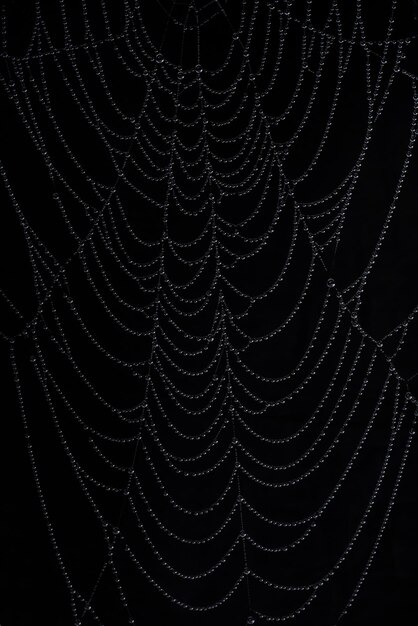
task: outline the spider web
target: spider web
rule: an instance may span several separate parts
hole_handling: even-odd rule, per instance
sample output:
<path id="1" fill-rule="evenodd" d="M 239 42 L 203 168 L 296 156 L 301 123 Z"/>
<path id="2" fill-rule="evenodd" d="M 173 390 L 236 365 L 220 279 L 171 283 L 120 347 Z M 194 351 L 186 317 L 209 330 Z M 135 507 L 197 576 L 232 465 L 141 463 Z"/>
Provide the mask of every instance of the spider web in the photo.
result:
<path id="1" fill-rule="evenodd" d="M 24 54 L 12 52 L 8 8 L 3 6 L 1 84 L 17 129 L 29 139 L 28 155 L 0 163 L 4 195 L 20 230 L 22 275 L 30 269 L 30 307 L 21 307 L 9 279 L 1 293 L 13 331 L 5 330 L 30 462 L 50 539 L 67 587 L 74 624 L 142 623 L 137 606 L 138 587 L 192 623 L 213 623 L 227 606 L 239 606 L 242 623 L 286 622 L 309 623 L 319 601 L 327 602 L 342 571 L 346 584 L 332 624 L 348 613 L 367 577 L 393 509 L 415 430 L 415 397 L 404 364 L 418 309 L 414 304 L 385 331 L 374 325 L 373 298 L 385 271 L 385 245 L 402 218 L 402 191 L 414 181 L 411 173 L 418 109 L 415 75 L 405 68 L 410 39 L 396 36 L 397 2 L 390 4 L 382 39 L 369 39 L 361 1 L 356 2 L 350 20 L 337 0 L 330 2 L 319 26 L 313 23 L 314 2 L 242 2 L 235 8 L 224 2 L 123 2 L 117 9 L 106 2 L 80 3 L 78 11 L 62 0 L 52 8 L 35 3 L 29 44 Z M 401 95 L 406 130 L 397 143 L 397 164 L 382 183 L 381 197 L 367 198 L 367 182 L 387 134 L 385 113 Z M 31 195 L 22 189 L 24 158 L 47 197 L 33 209 Z M 318 534 L 321 526 L 333 529 L 333 545 L 325 549 Z M 351 112 L 353 99 L 361 103 L 361 119 Z"/>

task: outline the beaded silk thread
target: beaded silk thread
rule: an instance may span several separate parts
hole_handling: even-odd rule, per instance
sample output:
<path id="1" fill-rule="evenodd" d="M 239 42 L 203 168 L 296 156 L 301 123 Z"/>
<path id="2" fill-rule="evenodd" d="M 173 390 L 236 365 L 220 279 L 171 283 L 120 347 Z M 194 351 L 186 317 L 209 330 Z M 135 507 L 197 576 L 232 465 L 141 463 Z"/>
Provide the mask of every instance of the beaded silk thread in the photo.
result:
<path id="1" fill-rule="evenodd" d="M 2 88 L 48 175 L 52 206 L 67 231 L 65 253 L 56 250 L 23 207 L 5 164 L 0 163 L 0 175 L 24 237 L 33 280 L 34 313 L 26 317 L 3 289 L 0 294 L 20 324 L 18 332 L 1 334 L 7 343 L 34 480 L 56 558 L 67 587 L 74 625 L 109 623 L 99 588 L 109 579 L 122 624 L 141 624 L 125 567 L 166 602 L 190 614 L 214 613 L 240 597 L 247 624 L 309 620 L 310 612 L 348 562 L 355 548 L 365 556 L 335 620 L 339 622 L 349 611 L 367 577 L 393 508 L 415 432 L 416 400 L 397 364 L 418 308 L 382 338 L 373 337 L 362 320 L 362 303 L 397 209 L 415 147 L 418 109 L 416 78 L 403 67 L 411 40 L 394 36 L 398 2 L 392 2 L 384 40 L 368 40 L 361 0 L 357 0 L 350 38 L 343 27 L 340 0 L 333 0 L 321 29 L 313 24 L 313 0 L 305 0 L 302 17 L 291 1 L 242 1 L 234 19 L 222 0 L 180 3 L 157 0 L 163 18 L 157 43 L 142 1 L 124 0 L 122 27 L 114 28 L 111 3 L 99 0 L 102 35 L 98 38 L 88 1 L 81 0 L 82 41 L 73 37 L 69 2 L 57 0 L 64 42 L 57 46 L 40 1 L 36 0 L 32 38 L 24 56 L 9 52 L 7 10 L 2 12 Z M 408 142 L 393 195 L 382 213 L 381 227 L 362 272 L 348 285 L 337 284 L 337 254 L 378 125 L 397 80 L 407 83 L 411 101 Z M 49 508 L 36 441 L 39 424 L 25 390 L 28 377 L 35 381 L 58 446 L 104 545 L 88 590 L 81 591 L 60 543 L 62 535 Z M 303 571 L 288 583 L 280 558 L 307 553 L 335 501 L 342 498 L 377 428 L 385 432 L 385 445 L 367 498 L 332 561 L 317 574 Z M 361 68 L 367 114 L 358 151 L 337 185 L 311 200 L 299 190 L 317 174 L 333 132 L 353 62 Z M 57 84 L 113 175 L 98 176 L 72 141 L 57 97 Z M 289 165 L 313 122 L 325 83 L 333 86 L 315 149 L 297 174 Z M 329 487 L 300 518 L 284 505 L 298 490 L 321 481 L 330 464 L 338 468 Z M 283 78 L 289 53 L 296 57 L 295 82 L 285 107 L 274 111 L 271 104 Z M 229 41 L 217 66 L 207 65 L 207 33 L 215 25 Z M 137 95 L 131 108 L 121 96 L 113 68 Z M 302 347 L 285 343 L 312 318 Z M 277 577 L 271 580 L 262 570 L 263 558 L 277 559 Z M 377 509 L 380 519 L 370 544 L 365 546 L 365 531 Z M 268 278 L 249 279 L 263 267 Z M 288 415 L 296 416 L 290 428 L 281 425 Z M 30 362 L 23 354 L 22 345 L 31 346 Z M 108 389 L 120 384 L 119 401 Z M 278 601 L 263 605 L 267 593 Z M 263 362 L 269 349 L 276 357 Z M 76 446 L 80 438 L 87 453 Z"/>

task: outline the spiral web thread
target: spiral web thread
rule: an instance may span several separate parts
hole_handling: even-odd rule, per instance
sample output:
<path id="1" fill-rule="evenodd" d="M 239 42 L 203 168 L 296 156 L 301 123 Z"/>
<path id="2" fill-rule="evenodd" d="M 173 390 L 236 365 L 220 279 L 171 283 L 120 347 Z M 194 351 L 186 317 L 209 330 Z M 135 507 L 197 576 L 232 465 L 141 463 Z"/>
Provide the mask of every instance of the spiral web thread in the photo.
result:
<path id="1" fill-rule="evenodd" d="M 353 604 L 372 564 L 393 507 L 414 433 L 415 399 L 396 365 L 417 310 L 385 336 L 376 340 L 361 323 L 361 308 L 368 282 L 381 255 L 413 153 L 418 107 L 415 78 L 402 67 L 409 41 L 393 37 L 397 5 L 393 2 L 384 41 L 368 41 L 359 1 L 349 39 L 343 35 L 339 1 L 332 2 L 322 30 L 311 23 L 312 1 L 297 14 L 292 2 L 242 2 L 237 26 L 230 20 L 227 3 L 158 3 L 166 22 L 157 43 L 149 33 L 141 1 L 125 0 L 123 29 L 116 33 L 106 0 L 99 2 L 105 37 L 97 38 L 87 2 L 82 2 L 83 43 L 73 40 L 67 2 L 57 3 L 65 45 L 56 46 L 38 1 L 30 46 L 24 56 L 9 55 L 7 12 L 2 19 L 3 63 L 1 85 L 49 176 L 53 210 L 67 230 L 62 250 L 54 249 L 53 235 L 39 233 L 21 203 L 4 164 L 0 164 L 3 182 L 21 227 L 31 267 L 37 311 L 27 319 L 3 290 L 0 295 L 20 321 L 20 332 L 2 337 L 8 342 L 30 460 L 49 535 L 70 596 L 74 624 L 106 624 L 106 602 L 95 603 L 106 575 L 116 594 L 107 600 L 120 608 L 119 623 L 138 623 L 130 584 L 135 577 L 155 589 L 164 601 L 192 614 L 215 612 L 238 597 L 245 603 L 247 623 L 304 618 L 357 550 L 364 555 L 338 612 L 339 620 Z M 407 82 L 410 95 L 410 134 L 398 179 L 364 270 L 348 285 L 338 284 L 336 256 L 368 154 L 386 104 L 397 81 Z M 79 588 L 65 536 L 49 507 L 53 499 L 42 481 L 44 454 L 36 446 L 47 419 L 55 431 L 54 444 L 63 455 L 82 498 L 78 516 L 88 509 L 103 544 L 87 586 Z M 355 58 L 362 72 L 367 118 L 360 148 L 338 184 L 319 197 L 309 199 L 298 191 L 315 175 L 333 131 L 345 79 Z M 376 428 L 383 429 L 385 445 L 366 498 L 359 503 L 354 524 L 342 539 L 334 559 L 319 571 L 288 571 L 284 557 L 309 558 L 319 528 L 336 498 L 344 506 L 344 493 Z M 332 86 L 325 122 L 312 157 L 296 176 L 289 176 L 287 162 L 303 145 L 303 132 L 313 121 L 326 73 Z M 91 173 L 91 163 L 74 147 L 56 86 L 95 141 L 108 172 L 104 178 Z M 286 107 L 263 106 L 279 86 L 291 38 L 298 73 Z M 214 68 L 203 63 L 206 30 L 214 25 L 229 39 L 222 62 Z M 307 498 L 304 516 L 295 516 L 285 503 L 302 489 L 317 490 L 318 498 Z M 129 111 L 113 81 L 114 68 L 134 96 L 135 112 Z M 42 416 L 36 415 L 32 403 L 34 387 L 44 400 Z M 380 518 L 373 535 L 364 536 L 376 507 Z M 264 30 L 261 49 L 253 43 L 261 23 Z M 175 59 L 168 53 L 168 37 L 175 37 Z M 278 574 L 273 581 L 263 573 L 263 564 Z M 30 357 L 19 347 L 30 344 Z M 300 333 L 300 343 L 287 340 Z"/>

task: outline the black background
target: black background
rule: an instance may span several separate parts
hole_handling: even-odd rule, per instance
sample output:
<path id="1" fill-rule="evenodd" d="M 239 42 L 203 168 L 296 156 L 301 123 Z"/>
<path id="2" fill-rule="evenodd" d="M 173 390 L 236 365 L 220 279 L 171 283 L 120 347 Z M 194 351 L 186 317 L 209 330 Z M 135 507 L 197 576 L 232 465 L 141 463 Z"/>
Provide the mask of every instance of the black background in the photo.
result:
<path id="1" fill-rule="evenodd" d="M 2 461 L 0 626 L 72 624 L 68 593 L 48 537 L 27 454 L 10 365 L 8 343 L 5 339 L 2 344 L 2 384 L 1 457 Z M 347 285 L 364 265 L 380 228 L 402 165 L 410 130 L 412 106 L 412 80 L 402 73 L 393 87 L 352 202 L 350 213 L 332 270 L 338 285 Z M 387 623 L 405 626 L 416 624 L 418 616 L 416 597 L 418 546 L 416 521 L 418 500 L 416 488 L 417 456 L 414 444 L 389 523 L 371 571 L 351 611 L 342 623 L 355 625 Z M 100 569 L 103 547 L 58 446 L 54 430 L 47 418 L 47 408 L 27 357 L 35 350 L 31 337 L 18 339 L 16 347 L 46 492 L 50 494 L 52 518 L 58 521 L 59 546 L 72 558 L 74 579 L 87 595 Z M 414 152 L 396 213 L 381 258 L 368 287 L 360 311 L 360 321 L 373 337 L 382 336 L 404 320 L 417 303 L 416 274 L 418 262 L 416 192 L 417 156 Z M 13 69 L 1 60 L 1 157 L 24 214 L 58 259 L 65 259 L 74 247 L 50 197 L 55 189 L 3 86 Z M 366 113 L 364 97 L 364 69 L 359 54 L 347 79 L 329 146 L 317 174 L 303 188 L 304 199 L 319 197 L 340 182 L 363 138 Z M 356 502 L 374 478 L 388 435 L 379 428 L 344 500 L 339 500 L 329 521 L 315 531 L 317 540 L 299 560 L 286 562 L 285 572 L 311 571 L 324 555 L 331 555 L 352 530 L 351 522 L 356 519 Z M 215 613 L 190 614 L 168 603 L 137 574 L 132 579 L 131 602 L 137 625 L 176 625 L 245 624 L 248 609 L 244 588 Z M 28 321 L 36 309 L 26 247 L 12 204 L 3 186 L 1 191 L 2 223 L 0 259 L 1 286 Z M 297 624 L 332 625 L 348 597 L 378 528 L 378 515 L 343 570 Z M 70 105 L 58 98 L 65 130 L 93 176 L 104 182 L 110 174 L 109 165 L 94 142 L 89 142 Z M 33 25 L 35 7 L 33 2 L 4 2 L 9 22 L 8 53 L 17 56 L 24 54 Z M 310 125 L 288 163 L 289 173 L 298 173 L 307 163 L 326 119 L 327 87 L 333 87 L 332 77 L 324 81 L 324 93 Z M 202 39 L 202 66 L 215 65 L 231 32 L 221 12 L 209 24 Z M 367 39 L 383 39 L 391 3 L 363 0 L 362 7 Z M 113 599 L 110 581 L 104 575 L 96 595 L 104 624 L 126 624 Z M 394 37 L 413 37 L 417 32 L 418 3 L 404 0 L 397 10 Z M 146 22 L 156 46 L 161 39 L 168 2 L 148 2 L 142 3 Z M 416 353 L 418 328 L 413 320 L 398 365 L 403 377 L 413 376 L 418 369 Z M 314 296 L 303 321 L 287 338 L 289 353 L 303 343 L 312 327 L 316 305 Z M 80 277 L 80 267 L 69 267 L 70 292 L 84 307 L 83 314 L 96 322 Z M 144 207 L 144 213 L 129 216 L 151 236 L 161 230 L 161 215 Z M 139 96 L 115 74 L 112 82 L 127 110 L 137 112 Z M 59 47 L 62 34 L 55 4 L 43 2 L 42 12 Z M 2 330 L 8 338 L 20 330 L 22 323 L 2 300 Z M 418 74 L 418 46 L 413 38 L 402 64 L 404 71 Z M 341 6 L 345 36 L 350 37 L 356 3 L 344 1 Z M 68 8 L 75 40 L 83 38 L 79 4 L 75 2 Z M 179 48 L 174 32 L 169 31 L 163 50 L 168 57 L 178 62 Z M 313 23 L 320 29 L 330 3 L 313 0 Z M 269 265 L 268 256 L 255 263 L 255 273 L 244 277 L 250 290 Z M 284 102 L 293 85 L 292 50 L 290 46 L 288 73 L 282 80 Z M 123 6 L 110 7 L 113 31 L 121 30 Z M 232 24 L 236 23 L 239 2 L 223 2 Z M 100 37 L 99 5 L 89 2 L 90 15 Z M 184 50 L 184 66 L 195 65 L 192 46 Z M 253 332 L 261 334 L 268 319 L 253 320 Z M 329 477 L 340 468 L 341 458 L 329 463 Z M 112 392 L 116 402 L 126 390 L 116 383 Z M 263 570 L 265 578 L 274 577 L 275 567 L 268 563 Z M 191 589 L 186 601 L 204 603 Z M 375 370 L 377 385 L 385 373 L 382 365 Z M 418 396 L 418 378 L 411 381 L 410 390 Z M 308 489 L 302 496 L 300 511 L 311 496 Z M 83 345 L 74 330 L 73 343 L 83 351 Z M 303 253 L 298 261 L 301 273 L 307 265 Z M 262 356 L 267 366 L 274 358 L 273 352 Z M 42 345 L 47 344 L 47 330 L 40 331 Z M 282 416 L 291 430 L 293 415 Z M 264 34 L 260 27 L 254 39 L 262 42 Z M 75 173 L 68 175 L 74 184 L 81 184 Z M 314 295 L 321 293 L 320 280 L 314 286 Z M 296 2 L 293 11 L 302 11 L 303 3 Z M 229 586 L 218 578 L 219 591 Z M 51 91 L 60 89 L 51 77 Z M 274 112 L 275 99 L 265 104 Z M 101 363 L 96 361 L 96 373 L 100 375 Z M 299 501 L 290 503 L 297 512 Z M 144 563 L 151 559 L 144 550 Z M 303 403 L 293 410 L 303 412 Z M 245 215 L 245 204 L 238 207 Z M 321 486 L 326 493 L 326 478 Z M 345 453 L 352 448 L 347 441 Z M 184 8 L 176 8 L 180 17 Z"/>

